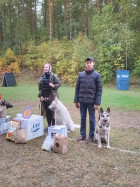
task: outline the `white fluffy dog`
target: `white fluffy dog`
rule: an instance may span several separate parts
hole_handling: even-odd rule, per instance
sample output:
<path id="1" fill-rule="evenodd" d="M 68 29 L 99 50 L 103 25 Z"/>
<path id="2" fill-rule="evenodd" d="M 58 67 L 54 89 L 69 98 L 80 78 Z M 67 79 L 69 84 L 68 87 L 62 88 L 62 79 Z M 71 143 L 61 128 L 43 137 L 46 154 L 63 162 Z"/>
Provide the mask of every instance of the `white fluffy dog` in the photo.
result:
<path id="1" fill-rule="evenodd" d="M 68 128 L 68 130 L 73 131 L 74 131 L 75 128 L 80 128 L 80 125 L 78 125 L 74 124 L 69 113 L 67 109 L 57 98 L 56 96 L 55 99 L 49 107 L 49 109 L 54 110 L 55 112 L 55 124 L 58 125 L 66 125 Z"/>

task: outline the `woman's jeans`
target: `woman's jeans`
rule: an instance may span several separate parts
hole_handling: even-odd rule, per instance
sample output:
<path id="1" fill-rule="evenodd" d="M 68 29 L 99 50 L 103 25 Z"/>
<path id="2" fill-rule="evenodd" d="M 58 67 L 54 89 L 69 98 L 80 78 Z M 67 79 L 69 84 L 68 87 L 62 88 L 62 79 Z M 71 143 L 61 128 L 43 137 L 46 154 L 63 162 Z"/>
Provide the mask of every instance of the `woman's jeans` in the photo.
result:
<path id="1" fill-rule="evenodd" d="M 80 131 L 81 137 L 86 137 L 86 122 L 87 110 L 88 108 L 89 116 L 89 138 L 93 138 L 94 137 L 95 125 L 95 113 L 94 104 L 88 103 L 82 103 L 81 101 L 80 105 L 80 109 L 81 121 L 81 126 Z"/>
<path id="2" fill-rule="evenodd" d="M 55 125 L 55 119 L 51 119 L 53 118 L 52 111 L 47 107 L 51 104 L 45 101 L 43 101 L 46 114 L 48 126 Z"/>

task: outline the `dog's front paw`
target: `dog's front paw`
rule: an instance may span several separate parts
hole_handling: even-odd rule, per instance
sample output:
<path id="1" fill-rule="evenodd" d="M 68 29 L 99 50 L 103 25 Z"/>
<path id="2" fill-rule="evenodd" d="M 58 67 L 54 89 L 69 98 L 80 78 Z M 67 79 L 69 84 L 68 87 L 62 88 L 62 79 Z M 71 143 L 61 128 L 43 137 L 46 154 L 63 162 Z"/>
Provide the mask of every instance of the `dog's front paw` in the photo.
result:
<path id="1" fill-rule="evenodd" d="M 75 130 L 74 127 L 70 127 L 70 131 L 74 131 Z"/>
<path id="2" fill-rule="evenodd" d="M 112 148 L 108 145 L 107 148 L 108 149 Z"/>
<path id="3" fill-rule="evenodd" d="M 102 148 L 102 145 L 98 145 L 98 148 Z"/>

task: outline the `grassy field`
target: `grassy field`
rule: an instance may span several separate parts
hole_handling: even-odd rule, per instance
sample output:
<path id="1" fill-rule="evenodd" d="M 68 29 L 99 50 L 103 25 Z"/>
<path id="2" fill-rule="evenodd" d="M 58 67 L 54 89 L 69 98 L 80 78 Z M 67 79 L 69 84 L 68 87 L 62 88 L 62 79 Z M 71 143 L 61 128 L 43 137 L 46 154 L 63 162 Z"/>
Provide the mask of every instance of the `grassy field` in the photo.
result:
<path id="1" fill-rule="evenodd" d="M 107 107 L 109 106 L 114 109 L 122 109 L 120 108 L 127 110 L 140 110 L 140 88 L 131 89 L 127 91 L 124 91 L 116 90 L 116 88 L 103 87 L 102 101 L 101 106 L 106 108 Z M 28 85 L 22 85 L 14 87 L 0 87 L 0 92 L 2 96 L 2 100 L 6 99 L 12 102 L 19 102 L 24 101 L 29 103 L 31 102 L 35 102 L 39 101 L 38 94 L 38 88 L 36 83 L 36 85 L 34 84 L 30 85 L 26 84 Z M 59 89 L 59 97 L 61 101 L 65 104 L 73 104 L 73 103 L 75 88 L 66 86 L 61 86 Z"/>

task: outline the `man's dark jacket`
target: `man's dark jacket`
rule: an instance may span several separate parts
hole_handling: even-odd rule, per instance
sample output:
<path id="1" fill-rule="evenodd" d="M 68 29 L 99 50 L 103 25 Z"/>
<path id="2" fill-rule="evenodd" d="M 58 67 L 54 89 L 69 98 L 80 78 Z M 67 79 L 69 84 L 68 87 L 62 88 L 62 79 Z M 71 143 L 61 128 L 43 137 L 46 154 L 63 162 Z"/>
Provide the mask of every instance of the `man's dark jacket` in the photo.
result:
<path id="1" fill-rule="evenodd" d="M 84 71 L 80 73 L 79 73 L 77 81 L 75 90 L 75 94 L 74 103 L 82 102 L 85 103 L 92 103 L 99 106 L 101 103 L 102 88 L 102 84 L 101 75 L 97 72 L 93 70 L 89 71 Z"/>

